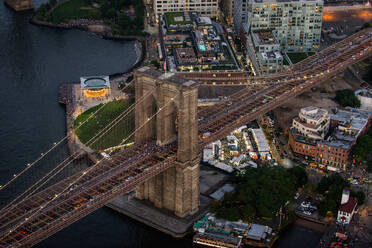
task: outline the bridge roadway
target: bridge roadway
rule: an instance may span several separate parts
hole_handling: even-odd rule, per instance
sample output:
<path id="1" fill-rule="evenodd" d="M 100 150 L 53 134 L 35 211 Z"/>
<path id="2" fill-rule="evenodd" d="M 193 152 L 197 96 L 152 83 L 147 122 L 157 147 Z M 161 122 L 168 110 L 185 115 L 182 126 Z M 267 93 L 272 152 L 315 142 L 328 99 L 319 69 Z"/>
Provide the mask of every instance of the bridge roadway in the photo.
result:
<path id="1" fill-rule="evenodd" d="M 122 152 L 113 155 L 109 160 L 105 159 L 95 166 L 88 168 L 53 185 L 36 194 L 25 198 L 19 202 L 0 212 L 0 247 L 28 247 L 37 243 L 92 212 L 118 196 L 130 192 L 137 185 L 171 167 L 176 159 L 177 144 L 174 143 L 161 147 L 151 143 L 135 145 Z M 364 30 L 353 36 L 353 45 L 343 42 L 336 44 L 330 53 L 325 53 L 327 57 L 317 56 L 317 60 L 311 59 L 307 60 L 311 65 L 302 64 L 301 68 L 308 68 L 299 73 L 287 74 L 287 78 L 279 82 L 271 81 L 262 91 L 255 87 L 246 88 L 224 99 L 216 105 L 198 110 L 199 124 L 199 150 L 209 143 L 225 136 L 236 128 L 279 106 L 285 102 L 342 71 L 348 66 L 372 55 L 372 29 Z M 321 60 L 321 63 L 314 63 Z"/>
<path id="2" fill-rule="evenodd" d="M 188 78 L 199 81 L 201 85 L 225 86 L 256 85 L 265 85 L 268 83 L 279 83 L 286 80 L 288 77 L 292 77 L 303 74 L 304 71 L 310 69 L 315 65 L 323 62 L 326 57 L 328 59 L 341 53 L 350 46 L 350 42 L 352 42 L 352 46 L 356 45 L 360 41 L 371 35 L 368 30 L 363 30 L 360 32 L 356 33 L 333 45 L 324 49 L 312 56 L 310 56 L 304 60 L 287 68 L 287 70 L 276 74 L 256 76 L 252 76 L 247 72 L 233 72 L 235 71 L 227 72 L 179 72 L 178 75 L 185 78 Z"/>

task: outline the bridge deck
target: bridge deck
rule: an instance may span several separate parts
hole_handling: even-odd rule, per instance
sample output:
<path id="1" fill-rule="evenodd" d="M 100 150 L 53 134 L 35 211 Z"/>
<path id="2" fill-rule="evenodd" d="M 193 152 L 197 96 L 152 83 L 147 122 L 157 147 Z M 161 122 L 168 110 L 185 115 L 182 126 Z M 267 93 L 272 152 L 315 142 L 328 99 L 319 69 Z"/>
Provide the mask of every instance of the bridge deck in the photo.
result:
<path id="1" fill-rule="evenodd" d="M 107 203 L 116 197 L 130 191 L 137 185 L 171 167 L 176 159 L 177 148 L 176 143 L 161 147 L 157 146 L 153 143 L 149 143 L 135 146 L 114 155 L 109 159 L 105 159 L 96 165 L 74 175 L 40 192 L 24 199 L 17 204 L 13 204 L 7 209 L 0 212 L 0 246 L 30 246 L 37 243 Z M 254 87 L 244 89 L 214 105 L 200 110 L 199 115 L 199 151 L 205 145 L 215 140 L 225 136 L 236 128 L 279 106 L 285 102 L 342 71 L 348 66 L 372 55 L 372 46 L 371 29 L 366 29 L 353 36 L 351 45 L 346 41 L 339 43 L 323 53 L 325 57 L 316 54 L 316 59 L 310 59 L 299 67 L 304 71 L 288 74 L 278 82 L 273 81 L 260 91 Z M 209 137 L 202 136 L 205 132 L 209 132 Z"/>

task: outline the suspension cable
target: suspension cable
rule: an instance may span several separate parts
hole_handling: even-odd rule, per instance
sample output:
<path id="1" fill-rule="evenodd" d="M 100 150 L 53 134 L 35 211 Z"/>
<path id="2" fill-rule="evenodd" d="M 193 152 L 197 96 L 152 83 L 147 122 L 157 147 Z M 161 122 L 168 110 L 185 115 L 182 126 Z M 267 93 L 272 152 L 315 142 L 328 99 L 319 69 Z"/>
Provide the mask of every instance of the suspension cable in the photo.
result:
<path id="1" fill-rule="evenodd" d="M 18 174 L 14 174 L 12 178 L 6 183 L 4 185 L 0 185 L 0 191 L 7 187 L 9 185 L 32 167 L 41 160 L 48 154 L 57 147 L 65 140 L 70 136 L 71 136 L 73 132 L 77 130 L 93 117 L 101 110 L 102 110 L 105 105 L 106 104 L 102 104 L 100 107 L 85 120 L 76 127 L 74 131 L 72 130 L 65 136 L 58 141 L 59 142 L 54 143 L 52 147 L 49 148 L 45 153 L 41 153 L 41 155 L 35 160 L 31 163 L 28 163 L 25 169 L 24 169 L 20 172 Z M 132 84 L 133 80 L 132 82 L 128 83 L 122 90 L 126 89 L 128 87 Z"/>
<path id="2" fill-rule="evenodd" d="M 35 183 L 28 188 L 28 189 L 18 196 L 4 207 L 0 212 L 4 212 L 9 209 L 10 206 L 21 197 L 25 197 L 21 202 L 17 203 L 17 205 L 26 200 L 27 198 L 53 178 L 66 167 L 73 162 L 76 157 L 79 156 L 80 150 L 79 150 L 65 159 L 65 160 L 61 162 L 52 170 L 45 175 Z M 113 128 L 117 123 L 128 115 L 135 107 L 135 105 L 141 102 L 149 96 L 154 91 L 151 91 L 146 94 L 142 96 L 132 105 L 125 111 L 117 117 L 106 126 L 100 130 L 97 134 L 85 143 L 85 145 L 91 145 L 99 139 L 105 134 Z M 24 195 L 34 187 L 45 179 L 46 178 L 48 179 L 45 181 L 30 193 L 25 196 Z M 52 173 L 57 170 L 59 166 L 63 166 L 58 171 L 48 178 L 47 177 Z M 67 160 L 68 162 L 67 164 L 63 165 Z M 0 218 L 4 216 L 6 214 L 2 214 Z M 68 160 L 73 157 L 74 159 Z"/>
<path id="3" fill-rule="evenodd" d="M 92 170 L 96 168 L 105 158 L 102 158 L 93 165 L 83 172 L 82 172 L 80 176 L 71 183 L 60 192 L 62 193 L 57 194 L 50 200 L 40 206 L 35 212 L 31 214 L 31 216 L 25 219 L 21 222 L 14 226 L 13 226 L 11 230 L 9 230 L 3 238 L 5 238 L 10 235 L 13 231 L 28 221 L 32 218 L 43 209 L 49 205 L 49 204 L 57 199 L 69 188 L 76 183 L 84 176 Z M 146 119 L 144 123 L 139 127 L 134 130 L 127 138 L 123 139 L 120 145 L 124 143 L 131 137 L 140 129 L 142 128 L 150 121 L 159 113 L 169 104 L 174 101 L 174 98 L 171 98 L 166 104 L 159 108 L 159 110 L 150 117 Z M 109 152 L 110 155 L 113 152 Z"/>

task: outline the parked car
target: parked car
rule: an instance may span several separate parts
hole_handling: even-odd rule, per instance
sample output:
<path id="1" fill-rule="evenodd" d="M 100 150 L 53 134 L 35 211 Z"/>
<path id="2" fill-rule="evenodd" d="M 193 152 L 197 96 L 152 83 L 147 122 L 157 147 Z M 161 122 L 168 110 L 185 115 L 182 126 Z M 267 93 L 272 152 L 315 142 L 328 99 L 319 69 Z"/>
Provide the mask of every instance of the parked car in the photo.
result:
<path id="1" fill-rule="evenodd" d="M 356 181 L 355 179 L 350 182 L 352 183 L 350 184 L 357 185 L 359 184 L 357 180 Z"/>
<path id="2" fill-rule="evenodd" d="M 297 200 L 299 198 L 300 194 L 297 192 L 294 198 L 295 199 Z"/>
<path id="3" fill-rule="evenodd" d="M 300 205 L 297 209 L 297 210 L 303 212 L 301 211 L 306 211 L 304 210 L 306 209 L 301 206 Z"/>
<path id="4" fill-rule="evenodd" d="M 310 203 L 305 201 L 304 200 L 301 204 L 301 206 L 305 208 L 309 208 L 310 207 Z"/>
<path id="5" fill-rule="evenodd" d="M 308 211 L 306 211 L 302 212 L 306 215 L 309 215 L 309 217 L 312 213 Z"/>
<path id="6" fill-rule="evenodd" d="M 363 178 L 363 182 L 367 183 L 371 183 L 371 180 L 368 178 Z"/>

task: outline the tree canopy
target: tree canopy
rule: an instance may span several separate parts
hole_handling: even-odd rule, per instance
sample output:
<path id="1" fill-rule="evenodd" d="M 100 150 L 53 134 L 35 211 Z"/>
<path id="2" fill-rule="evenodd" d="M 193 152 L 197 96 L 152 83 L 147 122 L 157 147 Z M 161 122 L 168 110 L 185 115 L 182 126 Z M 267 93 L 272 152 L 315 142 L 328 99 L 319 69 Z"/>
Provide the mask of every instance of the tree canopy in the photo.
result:
<path id="1" fill-rule="evenodd" d="M 144 27 L 144 18 L 145 8 L 142 0 L 99 0 L 95 1 L 91 0 L 71 0 L 63 2 L 52 10 L 52 7 L 56 6 L 58 0 L 49 0 L 49 3 L 41 5 L 37 13 L 37 18 L 40 20 L 44 20 L 56 23 L 67 22 L 70 20 L 89 19 L 96 20 L 104 20 L 104 22 L 112 27 L 114 33 L 125 35 L 142 35 Z"/>
<path id="2" fill-rule="evenodd" d="M 369 160 L 371 159 L 372 151 L 371 146 L 372 148 L 372 128 L 370 128 L 368 132 L 366 134 L 362 135 L 359 137 L 355 146 L 353 146 L 352 151 L 352 156 L 357 162 L 361 162 L 365 160 Z"/>
<path id="3" fill-rule="evenodd" d="M 372 63 L 370 64 L 369 64 L 367 68 L 367 72 L 363 77 L 364 80 L 370 83 L 372 83 Z"/>
<path id="4" fill-rule="evenodd" d="M 245 221 L 251 221 L 256 218 L 272 218 L 278 213 L 279 209 L 285 205 L 285 203 L 293 197 L 296 191 L 296 185 L 301 184 L 305 181 L 305 177 L 300 170 L 294 170 L 290 172 L 281 167 L 272 167 L 264 166 L 256 169 L 249 168 L 244 175 L 238 177 L 238 181 L 234 193 L 226 194 L 222 202 L 216 202 L 212 204 L 211 211 L 216 213 L 216 217 L 227 219 L 232 221 L 241 219 Z M 300 178 L 296 178 L 298 174 Z"/>
<path id="5" fill-rule="evenodd" d="M 289 173 L 293 175 L 296 180 L 295 184 L 296 188 L 302 187 L 303 186 L 307 183 L 308 179 L 307 173 L 304 168 L 303 168 L 299 166 L 296 166 L 288 170 Z"/>
<path id="6" fill-rule="evenodd" d="M 340 90 L 336 91 L 336 95 L 334 99 L 337 103 L 339 103 L 342 107 L 346 107 L 348 106 L 353 107 L 355 108 L 360 107 L 360 102 L 358 98 L 355 95 L 353 91 L 348 89 L 343 89 L 345 90 Z"/>
<path id="7" fill-rule="evenodd" d="M 344 187 L 349 187 L 349 183 L 338 174 L 335 174 L 331 176 L 324 176 L 319 183 L 317 190 L 321 194 L 325 197 L 318 206 L 319 214 L 322 216 L 326 216 L 328 212 L 332 212 L 333 216 L 337 216 L 337 212 L 340 205 L 341 198 Z"/>

